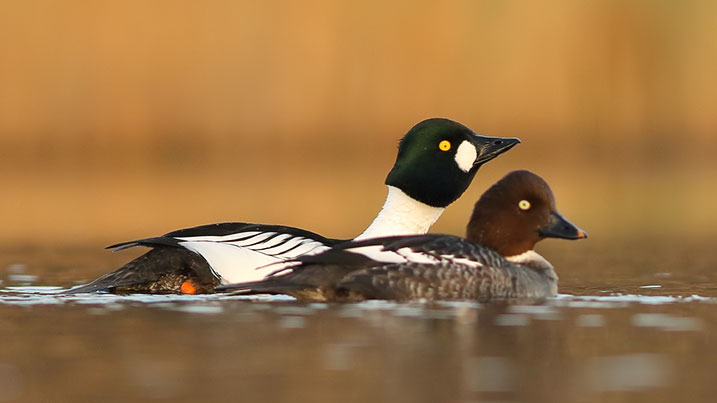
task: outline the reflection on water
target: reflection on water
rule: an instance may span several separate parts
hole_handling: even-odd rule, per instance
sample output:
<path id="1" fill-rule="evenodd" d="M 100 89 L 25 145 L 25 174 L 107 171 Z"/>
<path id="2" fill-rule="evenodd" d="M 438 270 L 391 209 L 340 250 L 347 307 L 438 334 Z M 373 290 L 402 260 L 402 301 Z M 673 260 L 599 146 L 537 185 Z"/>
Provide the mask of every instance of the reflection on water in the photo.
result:
<path id="1" fill-rule="evenodd" d="M 60 394 L 70 400 L 91 400 L 113 395 L 124 399 L 223 400 L 236 394 L 261 401 L 481 401 L 672 401 L 691 389 L 693 401 L 714 387 L 709 377 L 688 374 L 707 373 L 717 358 L 713 348 L 717 326 L 711 319 L 717 311 L 717 299 L 702 297 L 617 296 L 599 297 L 563 295 L 542 305 L 479 304 L 470 302 L 404 303 L 373 301 L 357 304 L 299 304 L 286 297 L 188 296 L 162 295 L 54 295 L 55 287 L 16 287 L 0 293 L 0 314 L 5 347 L 0 354 L 0 401 L 45 400 Z"/>
<path id="2" fill-rule="evenodd" d="M 657 354 L 628 354 L 630 355 L 599 357 L 590 359 L 586 367 L 586 373 L 590 388 L 596 391 L 628 391 L 669 386 L 673 379 L 673 365 L 670 359 L 663 355 Z"/>
<path id="3" fill-rule="evenodd" d="M 479 304 L 471 302 L 407 303 L 372 301 L 356 304 L 300 304 L 287 297 L 263 296 L 247 297 L 220 295 L 56 295 L 58 291 L 73 284 L 67 279 L 95 276 L 75 264 L 83 259 L 38 264 L 32 256 L 4 263 L 0 298 L 0 401 L 117 401 L 163 399 L 175 401 L 364 401 L 448 402 L 583 401 L 637 402 L 710 401 L 716 391 L 713 372 L 717 357 L 717 297 L 712 286 L 715 275 L 701 269 L 713 265 L 703 262 L 698 272 L 664 277 L 603 263 L 616 258 L 584 250 L 577 258 L 605 268 L 584 265 L 572 271 L 571 254 L 548 251 L 563 276 L 560 296 L 545 303 L 532 305 Z M 660 266 L 657 272 L 671 272 L 669 267 Z M 699 288 L 688 275 L 698 277 Z"/>

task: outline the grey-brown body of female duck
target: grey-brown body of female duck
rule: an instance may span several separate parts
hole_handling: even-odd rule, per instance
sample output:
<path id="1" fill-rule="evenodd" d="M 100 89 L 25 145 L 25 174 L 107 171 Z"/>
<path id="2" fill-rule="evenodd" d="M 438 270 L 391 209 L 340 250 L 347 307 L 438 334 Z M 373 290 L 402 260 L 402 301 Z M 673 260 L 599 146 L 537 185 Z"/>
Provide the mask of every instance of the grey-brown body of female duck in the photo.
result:
<path id="1" fill-rule="evenodd" d="M 533 250 L 536 243 L 545 238 L 581 239 L 588 236 L 564 218 L 557 211 L 553 194 L 546 182 L 530 171 L 515 171 L 508 174 L 484 193 L 476 204 L 467 228 L 467 239 L 449 235 L 435 234 L 378 238 L 342 243 L 320 254 L 298 258 L 296 266 L 282 270 L 262 281 L 252 283 L 221 286 L 221 290 L 233 290 L 251 294 L 287 294 L 301 300 L 322 301 L 359 301 L 367 299 L 406 300 L 418 299 L 435 300 L 452 300 L 539 299 L 554 296 L 557 292 L 558 277 L 552 265 Z"/>

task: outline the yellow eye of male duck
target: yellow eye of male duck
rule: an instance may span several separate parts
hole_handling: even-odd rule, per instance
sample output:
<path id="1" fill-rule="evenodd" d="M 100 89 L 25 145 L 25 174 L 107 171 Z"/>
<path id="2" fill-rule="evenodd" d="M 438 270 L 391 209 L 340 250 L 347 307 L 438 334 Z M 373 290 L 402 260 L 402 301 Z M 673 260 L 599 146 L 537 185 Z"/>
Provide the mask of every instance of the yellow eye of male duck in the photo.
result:
<path id="1" fill-rule="evenodd" d="M 442 140 L 439 144 L 439 149 L 442 151 L 448 151 L 451 149 L 451 145 L 450 141 L 446 140 Z"/>
<path id="2" fill-rule="evenodd" d="M 531 207 L 531 203 L 527 200 L 521 200 L 518 204 L 519 208 L 524 211 L 530 209 Z"/>

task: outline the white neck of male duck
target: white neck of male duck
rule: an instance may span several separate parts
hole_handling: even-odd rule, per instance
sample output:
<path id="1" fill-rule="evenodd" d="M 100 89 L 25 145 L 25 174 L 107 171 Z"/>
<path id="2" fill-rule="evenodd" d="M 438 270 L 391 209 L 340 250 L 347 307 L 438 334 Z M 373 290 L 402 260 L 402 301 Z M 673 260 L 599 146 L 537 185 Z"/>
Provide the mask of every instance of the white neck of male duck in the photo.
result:
<path id="1" fill-rule="evenodd" d="M 378 237 L 398 235 L 425 234 L 440 216 L 445 209 L 441 207 L 433 207 L 415 200 L 396 187 L 392 186 L 388 186 L 388 195 L 382 209 L 378 215 L 370 225 L 362 234 L 355 238 L 355 240 Z"/>

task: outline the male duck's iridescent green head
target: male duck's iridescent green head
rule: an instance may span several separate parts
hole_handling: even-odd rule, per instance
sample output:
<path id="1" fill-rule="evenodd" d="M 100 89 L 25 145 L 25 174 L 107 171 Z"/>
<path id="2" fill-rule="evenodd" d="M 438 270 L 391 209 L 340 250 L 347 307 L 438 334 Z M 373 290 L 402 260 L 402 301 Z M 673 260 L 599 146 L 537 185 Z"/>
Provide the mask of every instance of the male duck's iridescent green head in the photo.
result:
<path id="1" fill-rule="evenodd" d="M 414 199 L 432 207 L 446 207 L 460 197 L 470 184 L 481 165 L 495 158 L 521 142 L 516 138 L 487 137 L 479 135 L 460 123 L 448 119 L 438 118 L 431 118 L 418 123 L 401 139 L 396 162 L 386 178 L 386 185 L 397 187 Z"/>

